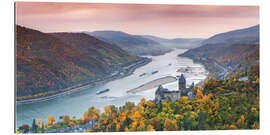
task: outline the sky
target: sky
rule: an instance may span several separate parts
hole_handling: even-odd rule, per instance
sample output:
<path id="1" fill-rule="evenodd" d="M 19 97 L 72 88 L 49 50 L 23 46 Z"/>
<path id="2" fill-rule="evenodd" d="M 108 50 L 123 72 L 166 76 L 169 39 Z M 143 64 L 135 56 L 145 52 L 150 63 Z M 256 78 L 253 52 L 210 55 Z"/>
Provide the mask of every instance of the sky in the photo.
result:
<path id="1" fill-rule="evenodd" d="M 242 28 L 253 26 L 259 24 L 259 6 L 218 6 L 196 5 L 173 5 L 151 4 L 110 4 L 88 3 L 60 3 L 38 2 L 16 2 L 16 24 L 45 32 L 75 32 L 88 31 L 90 32 L 100 30 L 111 30 L 122 31 L 130 34 L 141 35 L 152 35 L 167 38 L 208 38 L 216 34 Z"/>

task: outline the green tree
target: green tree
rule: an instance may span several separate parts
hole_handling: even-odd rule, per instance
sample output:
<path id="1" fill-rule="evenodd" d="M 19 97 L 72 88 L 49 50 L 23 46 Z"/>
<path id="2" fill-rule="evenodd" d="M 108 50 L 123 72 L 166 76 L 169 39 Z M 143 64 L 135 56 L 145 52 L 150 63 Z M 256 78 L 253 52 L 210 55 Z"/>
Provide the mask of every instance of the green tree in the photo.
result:
<path id="1" fill-rule="evenodd" d="M 35 119 L 33 119 L 31 130 L 32 133 L 37 133 L 37 127 L 38 127 L 35 121 Z"/>
<path id="2" fill-rule="evenodd" d="M 206 114 L 201 110 L 200 109 L 198 120 L 198 126 L 199 130 L 205 130 L 206 128 Z"/>

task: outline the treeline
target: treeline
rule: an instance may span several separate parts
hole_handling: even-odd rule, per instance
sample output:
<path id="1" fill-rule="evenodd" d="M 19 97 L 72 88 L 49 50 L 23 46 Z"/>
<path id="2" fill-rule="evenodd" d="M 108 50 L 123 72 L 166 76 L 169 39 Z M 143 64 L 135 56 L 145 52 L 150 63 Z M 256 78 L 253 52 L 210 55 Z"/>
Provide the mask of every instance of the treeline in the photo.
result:
<path id="1" fill-rule="evenodd" d="M 53 94 L 61 92 L 60 90 L 82 83 L 91 82 L 105 79 L 105 77 L 110 77 L 111 74 L 122 69 L 121 65 L 129 62 L 136 61 L 138 57 L 129 54 L 117 46 L 104 42 L 86 34 L 82 33 L 45 33 L 32 29 L 16 25 L 16 79 L 17 83 L 16 96 L 20 100 L 29 99 Z"/>
<path id="2" fill-rule="evenodd" d="M 259 45 L 255 43 L 253 44 L 234 44 L 230 45 L 216 44 L 207 44 L 203 46 L 190 50 L 179 56 L 181 56 L 188 57 L 192 59 L 196 62 L 203 64 L 206 69 L 210 72 L 212 77 L 220 79 L 220 73 L 224 73 L 226 78 L 227 77 L 231 77 L 233 73 L 234 74 L 241 72 L 245 72 L 247 70 L 253 65 L 259 64 Z M 225 68 L 228 71 L 224 71 Z"/>
<path id="3" fill-rule="evenodd" d="M 54 123 L 56 119 L 51 116 L 48 119 L 49 122 L 45 124 L 45 130 L 49 130 L 59 128 L 64 128 L 70 126 L 74 126 L 87 123 L 92 119 L 95 123 L 89 132 L 113 132 L 136 131 L 161 131 L 196 130 L 215 130 L 238 129 L 259 129 L 260 126 L 259 121 L 259 75 L 259 65 L 255 65 L 245 72 L 239 74 L 235 74 L 234 77 L 223 80 L 209 80 L 205 82 L 204 87 L 200 88 L 196 87 L 196 98 L 190 101 L 186 96 L 182 97 L 175 102 L 170 102 L 166 101 L 160 104 L 156 104 L 151 100 L 146 101 L 144 98 L 136 105 L 132 102 L 127 102 L 122 106 L 118 108 L 113 105 L 105 107 L 102 113 L 93 107 L 89 108 L 80 119 L 73 118 L 69 118 L 69 116 L 64 116 L 61 121 Z M 248 80 L 240 80 L 238 79 L 244 76 L 248 76 Z M 39 131 L 43 128 L 41 126 L 37 127 Z M 22 127 L 17 132 L 23 132 Z M 30 132 L 30 127 L 28 125 L 29 130 Z"/>
<path id="4" fill-rule="evenodd" d="M 256 65 L 251 67 L 249 71 L 239 74 L 235 74 L 234 77 L 220 81 L 216 80 L 212 80 L 206 81 L 203 88 L 196 88 L 196 97 L 194 100 L 190 100 L 186 97 L 181 98 L 175 102 L 164 102 L 161 104 L 155 104 L 152 100 L 147 101 L 143 98 L 138 105 L 128 101 L 125 105 L 118 108 L 111 106 L 106 107 L 104 112 L 101 115 L 96 126 L 94 127 L 93 131 L 102 132 L 129 131 L 163 131 L 186 130 L 212 130 L 235 129 L 259 129 L 259 66 Z M 239 78 L 246 75 L 249 79 L 245 81 L 239 81 Z"/>

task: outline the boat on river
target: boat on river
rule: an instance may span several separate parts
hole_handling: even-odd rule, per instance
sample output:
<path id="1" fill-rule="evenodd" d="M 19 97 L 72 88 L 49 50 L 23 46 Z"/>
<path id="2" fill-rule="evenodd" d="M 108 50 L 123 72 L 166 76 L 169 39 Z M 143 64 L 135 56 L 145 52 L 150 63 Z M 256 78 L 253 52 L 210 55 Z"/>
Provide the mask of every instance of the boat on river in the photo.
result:
<path id="1" fill-rule="evenodd" d="M 106 90 L 101 90 L 96 92 L 96 95 L 98 95 L 109 91 L 111 89 L 104 89 Z"/>
<path id="2" fill-rule="evenodd" d="M 138 76 L 141 77 L 147 74 L 145 73 L 141 74 Z"/>
<path id="3" fill-rule="evenodd" d="M 154 74 L 158 73 L 158 71 L 154 71 L 154 72 L 151 73 Z"/>

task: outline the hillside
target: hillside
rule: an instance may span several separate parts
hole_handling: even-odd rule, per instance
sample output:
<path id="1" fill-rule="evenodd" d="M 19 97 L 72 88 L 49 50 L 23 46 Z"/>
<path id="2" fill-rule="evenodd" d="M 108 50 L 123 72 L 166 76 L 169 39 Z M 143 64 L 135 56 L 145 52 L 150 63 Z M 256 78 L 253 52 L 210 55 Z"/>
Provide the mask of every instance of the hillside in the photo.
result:
<path id="1" fill-rule="evenodd" d="M 236 73 L 245 71 L 247 69 L 251 66 L 259 63 L 259 25 L 244 29 L 237 30 L 219 34 L 213 36 L 206 40 L 201 43 L 204 44 L 200 47 L 192 49 L 188 51 L 180 56 L 188 57 L 203 64 L 211 73 L 215 73 L 214 76 L 220 79 L 232 75 L 232 72 Z"/>
<path id="2" fill-rule="evenodd" d="M 60 92 L 61 89 L 87 82 L 93 82 L 97 80 L 103 80 L 107 77 L 109 77 L 117 71 L 122 72 L 122 66 L 128 65 L 132 63 L 132 61 L 138 61 L 140 58 L 130 55 L 120 48 L 102 41 L 83 33 L 56 33 L 50 34 L 19 26 L 16 26 L 16 44 L 17 48 L 16 52 L 17 72 L 17 97 L 27 96 L 30 98 L 48 95 Z"/>
<path id="3" fill-rule="evenodd" d="M 204 39 L 200 38 L 180 38 L 168 39 L 154 36 L 148 35 L 144 35 L 143 37 L 153 40 L 160 43 L 161 44 L 169 48 L 173 48 L 186 49 L 191 49 L 201 46 L 201 42 L 202 43 Z"/>
<path id="4" fill-rule="evenodd" d="M 159 43 L 153 40 L 146 38 L 145 38 L 142 36 L 137 35 L 133 35 L 119 31 L 96 31 L 92 32 L 84 32 L 99 39 L 109 43 L 118 45 L 118 46 L 132 54 L 137 55 L 146 55 L 150 54 L 151 55 L 162 54 L 170 50 L 170 49 L 167 48 L 163 46 Z"/>
<path id="5" fill-rule="evenodd" d="M 202 45 L 209 44 L 229 44 L 227 45 L 235 44 L 239 43 L 244 44 L 259 43 L 259 30 L 260 26 L 259 25 L 255 25 L 257 26 L 254 26 L 247 28 L 236 30 L 231 31 L 223 33 L 217 34 L 202 42 Z"/>

